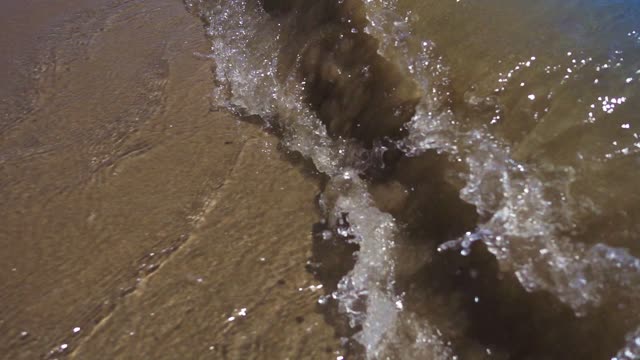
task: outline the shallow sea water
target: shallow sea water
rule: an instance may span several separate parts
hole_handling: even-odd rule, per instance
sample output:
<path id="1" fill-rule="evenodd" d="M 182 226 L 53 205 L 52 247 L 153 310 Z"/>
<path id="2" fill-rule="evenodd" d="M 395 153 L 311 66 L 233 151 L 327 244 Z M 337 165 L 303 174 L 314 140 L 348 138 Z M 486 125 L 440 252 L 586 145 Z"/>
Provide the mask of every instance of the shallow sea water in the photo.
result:
<path id="1" fill-rule="evenodd" d="M 639 6 L 633 2 L 599 1 L 540 2 L 510 1 L 325 1 L 201 1 L 186 1 L 187 7 L 205 21 L 216 70 L 214 97 L 220 106 L 244 114 L 258 115 L 281 136 L 286 148 L 311 160 L 318 171 L 327 176 L 318 202 L 325 218 L 316 234 L 328 254 L 318 254 L 317 274 L 332 273 L 323 279 L 333 294 L 320 300 L 331 304 L 350 326 L 352 356 L 371 358 L 511 358 L 516 359 L 639 358 L 637 339 L 640 272 L 637 219 L 640 193 L 635 184 L 640 167 L 639 110 L 640 65 Z M 340 274 L 326 269 L 330 257 L 353 252 L 354 267 Z"/>
<path id="2" fill-rule="evenodd" d="M 0 90 L 0 244 L 6 251 L 0 252 L 0 352 L 5 358 L 154 359 L 197 358 L 228 359 L 640 359 L 640 190 L 636 185 L 640 167 L 640 6 L 636 1 L 360 0 L 257 0 L 61 1 L 46 5 L 35 1 L 2 5 L 16 14 L 0 44 L 16 55 L 0 57 L 5 72 Z"/>

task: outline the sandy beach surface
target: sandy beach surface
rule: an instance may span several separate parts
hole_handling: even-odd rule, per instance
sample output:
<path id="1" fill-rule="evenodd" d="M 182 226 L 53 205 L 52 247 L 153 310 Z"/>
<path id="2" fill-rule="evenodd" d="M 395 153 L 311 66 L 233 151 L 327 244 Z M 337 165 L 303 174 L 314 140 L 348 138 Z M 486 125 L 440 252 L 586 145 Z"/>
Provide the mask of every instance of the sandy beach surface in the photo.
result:
<path id="1" fill-rule="evenodd" d="M 311 226 L 320 219 L 314 201 L 319 185 L 318 178 L 279 149 L 277 138 L 264 131 L 260 125 L 211 108 L 212 64 L 204 55 L 209 51 L 200 20 L 187 13 L 181 1 L 62 0 L 58 1 L 3 1 L 0 5 L 0 67 L 2 71 L 0 85 L 0 247 L 0 357 L 8 359 L 66 358 L 89 359 L 165 359 L 334 358 L 341 347 L 332 327 L 327 324 L 317 302 L 324 290 L 305 268 L 311 253 Z"/>
<path id="2" fill-rule="evenodd" d="M 445 1 L 435 0 L 5 0 L 0 1 L 0 320 L 0 359 L 482 359 L 491 360 L 640 359 L 640 192 L 636 184 L 640 174 L 640 28 L 640 5 L 629 2 L 526 0 Z"/>

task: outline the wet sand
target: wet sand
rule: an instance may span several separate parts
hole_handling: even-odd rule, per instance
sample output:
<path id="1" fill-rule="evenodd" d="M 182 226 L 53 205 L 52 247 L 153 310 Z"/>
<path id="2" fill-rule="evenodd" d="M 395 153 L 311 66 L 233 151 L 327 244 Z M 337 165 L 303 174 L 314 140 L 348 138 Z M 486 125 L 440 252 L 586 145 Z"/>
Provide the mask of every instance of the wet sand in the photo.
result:
<path id="1" fill-rule="evenodd" d="M 636 119 L 640 33 L 634 30 L 640 7 L 575 0 L 558 8 L 554 2 L 514 1 L 508 12 L 499 0 L 474 5 L 468 2 L 383 1 L 221 0 L 17 0 L 0 4 L 0 44 L 6 52 L 0 58 L 0 240 L 5 250 L 0 253 L 0 353 L 8 358 L 138 359 L 142 358 L 311 359 L 636 359 L 640 353 L 637 307 L 640 302 L 637 214 L 638 138 Z"/>
<path id="2" fill-rule="evenodd" d="M 6 359 L 62 358 L 92 359 L 189 358 L 335 358 L 339 351 L 339 340 L 321 314 L 317 300 L 324 291 L 305 267 L 311 253 L 311 226 L 320 219 L 314 201 L 319 185 L 318 179 L 279 150 L 277 139 L 257 125 L 210 107 L 211 62 L 200 55 L 209 51 L 200 21 L 186 12 L 182 1 L 79 1 L 2 3 L 2 39 L 2 66 L 0 138 L 0 255 L 0 352 Z M 14 21 L 4 20 L 16 13 Z"/>

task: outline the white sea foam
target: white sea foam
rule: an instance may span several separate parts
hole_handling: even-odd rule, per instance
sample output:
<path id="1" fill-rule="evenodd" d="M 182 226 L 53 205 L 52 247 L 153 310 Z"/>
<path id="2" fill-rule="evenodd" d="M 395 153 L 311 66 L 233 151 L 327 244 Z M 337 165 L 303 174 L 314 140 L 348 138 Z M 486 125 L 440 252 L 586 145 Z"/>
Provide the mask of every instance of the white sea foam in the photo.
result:
<path id="1" fill-rule="evenodd" d="M 638 329 L 631 333 L 626 336 L 627 343 L 624 348 L 619 351 L 611 360 L 636 360 L 640 359 L 640 327 Z"/>

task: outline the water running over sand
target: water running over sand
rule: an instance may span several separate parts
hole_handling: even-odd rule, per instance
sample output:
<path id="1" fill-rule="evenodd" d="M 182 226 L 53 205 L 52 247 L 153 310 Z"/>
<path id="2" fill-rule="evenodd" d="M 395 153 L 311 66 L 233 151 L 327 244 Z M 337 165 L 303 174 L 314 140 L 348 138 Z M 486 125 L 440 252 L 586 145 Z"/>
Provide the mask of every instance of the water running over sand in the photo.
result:
<path id="1" fill-rule="evenodd" d="M 300 1 L 187 0 L 187 7 L 206 21 L 216 78 L 214 98 L 218 105 L 246 115 L 259 115 L 281 138 L 287 149 L 308 158 L 327 179 L 319 204 L 327 219 L 318 241 L 356 245 L 354 268 L 327 282 L 335 284 L 331 297 L 319 299 L 322 304 L 335 301 L 367 358 L 602 358 L 639 359 L 636 331 L 640 318 L 633 309 L 640 305 L 640 267 L 637 220 L 640 192 L 634 185 L 640 168 L 639 101 L 640 36 L 634 27 L 640 17 L 639 6 L 592 1 L 576 1 L 557 7 L 549 2 L 501 4 L 496 0 L 487 4 L 366 0 L 317 1 L 312 4 Z"/>

